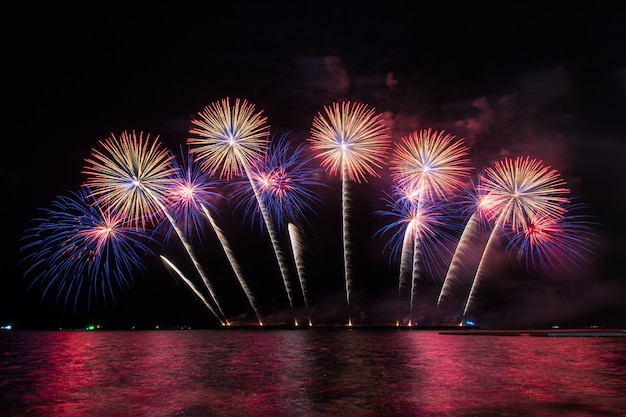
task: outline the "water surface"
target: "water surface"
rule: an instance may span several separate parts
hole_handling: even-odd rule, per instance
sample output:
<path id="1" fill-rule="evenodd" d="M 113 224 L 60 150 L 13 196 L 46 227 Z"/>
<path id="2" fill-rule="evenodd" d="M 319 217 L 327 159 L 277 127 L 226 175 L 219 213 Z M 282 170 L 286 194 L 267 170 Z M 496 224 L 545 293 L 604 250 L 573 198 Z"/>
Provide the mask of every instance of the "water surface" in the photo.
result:
<path id="1" fill-rule="evenodd" d="M 305 330 L 243 330 L 63 331 L 12 331 L 0 333 L 1 364 L 0 369 L 0 416 L 13 416 L 328 416 L 626 416 L 626 338 L 443 335 L 436 331 L 415 331 L 313 328 Z"/>

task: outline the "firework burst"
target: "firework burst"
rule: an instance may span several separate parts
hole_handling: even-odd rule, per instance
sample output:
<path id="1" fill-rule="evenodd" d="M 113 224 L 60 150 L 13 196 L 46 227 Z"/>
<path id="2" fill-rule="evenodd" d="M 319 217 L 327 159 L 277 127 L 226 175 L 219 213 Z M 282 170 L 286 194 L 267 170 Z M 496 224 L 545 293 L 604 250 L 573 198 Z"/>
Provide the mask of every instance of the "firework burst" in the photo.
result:
<path id="1" fill-rule="evenodd" d="M 544 165 L 541 161 L 527 157 L 518 157 L 514 159 L 508 158 L 496 162 L 494 166 L 486 168 L 480 182 L 481 189 L 480 194 L 484 196 L 489 215 L 493 222 L 493 228 L 490 234 L 480 260 L 463 312 L 464 318 L 471 310 L 477 288 L 484 278 L 485 272 L 485 261 L 489 258 L 498 237 L 504 233 L 515 233 L 529 228 L 533 219 L 542 218 L 558 220 L 566 213 L 564 205 L 570 202 L 566 196 L 569 192 L 564 181 L 557 170 Z"/>
<path id="2" fill-rule="evenodd" d="M 37 224 L 27 230 L 22 238 L 23 244 L 21 251 L 24 255 L 20 262 L 30 264 L 24 275 L 32 280 L 29 289 L 39 285 L 43 287 L 42 299 L 56 292 L 56 302 L 63 300 L 64 308 L 74 298 L 74 311 L 81 299 L 85 298 L 89 309 L 94 299 L 102 299 L 105 305 L 110 301 L 115 301 L 115 293 L 131 286 L 135 272 L 145 272 L 142 256 L 156 256 L 149 245 L 152 241 L 146 232 L 131 225 L 123 213 L 99 204 L 86 186 L 75 192 L 71 192 L 67 195 L 58 197 L 53 201 L 51 209 L 41 209 L 43 216 L 32 221 Z"/>
<path id="3" fill-rule="evenodd" d="M 264 158 L 257 160 L 251 167 L 250 171 L 252 180 L 261 194 L 261 198 L 279 232 L 289 223 L 300 224 L 309 222 L 311 215 L 316 215 L 315 206 L 323 203 L 317 190 L 328 186 L 321 178 L 322 167 L 312 165 L 313 157 L 306 153 L 306 146 L 302 144 L 295 146 L 288 138 L 289 133 L 285 133 L 277 139 L 273 137 Z M 246 216 L 253 221 L 259 216 L 261 229 L 266 228 L 255 196 L 246 180 L 231 181 L 232 189 L 232 198 L 235 202 L 236 209 L 243 208 Z"/>
<path id="4" fill-rule="evenodd" d="M 269 127 L 266 123 L 267 118 L 262 116 L 262 112 L 256 112 L 255 106 L 245 100 L 236 99 L 235 104 L 231 106 L 228 98 L 205 107 L 192 122 L 194 126 L 189 132 L 191 136 L 187 140 L 191 153 L 195 155 L 195 160 L 201 163 L 202 168 L 211 174 L 216 174 L 219 170 L 219 176 L 229 179 L 236 175 L 244 175 L 248 180 L 256 198 L 265 226 L 270 238 L 281 274 L 285 288 L 289 288 L 288 270 L 275 228 L 265 203 L 262 198 L 262 194 L 253 178 L 252 166 L 264 158 L 268 147 Z M 289 305 L 293 308 L 293 301 L 288 290 Z"/>
<path id="5" fill-rule="evenodd" d="M 381 114 L 377 114 L 375 110 L 362 103 L 352 103 L 348 101 L 325 107 L 325 114 L 320 113 L 314 118 L 309 139 L 311 149 L 321 161 L 321 166 L 325 168 L 330 175 L 340 174 L 342 179 L 346 177 L 351 180 L 359 183 L 367 180 L 368 175 L 379 177 L 377 170 L 386 165 L 385 157 L 390 145 L 388 128 Z"/>
<path id="6" fill-rule="evenodd" d="M 190 147 L 190 151 L 201 164 L 202 169 L 213 175 L 219 171 L 219 176 L 228 179 L 234 176 L 247 175 L 247 170 L 250 165 L 264 156 L 267 145 L 267 139 L 269 131 L 266 117 L 260 112 L 256 112 L 255 105 L 245 100 L 236 99 L 234 105 L 229 104 L 231 99 L 227 98 L 217 102 L 212 103 L 204 108 L 192 121 L 194 127 L 189 131 L 192 136 L 187 139 L 187 143 Z"/>
<path id="7" fill-rule="evenodd" d="M 468 175 L 472 169 L 469 165 L 468 155 L 470 150 L 465 146 L 464 141 L 442 131 L 434 131 L 428 129 L 412 133 L 408 136 L 402 138 L 402 142 L 394 148 L 390 169 L 395 180 L 400 187 L 413 189 L 420 194 L 417 198 L 432 201 L 440 199 L 445 199 L 465 184 Z"/>
<path id="8" fill-rule="evenodd" d="M 467 156 L 469 152 L 463 140 L 442 131 L 434 131 L 427 129 L 403 137 L 401 142 L 395 147 L 390 168 L 396 189 L 394 193 L 400 196 L 399 201 L 407 201 L 410 219 L 422 218 L 427 219 L 433 207 L 439 205 L 448 200 L 458 188 L 462 187 L 471 168 Z M 412 274 L 410 312 L 412 317 L 416 288 L 420 279 L 420 265 L 424 260 L 424 250 L 429 246 L 421 242 L 422 234 L 413 232 L 413 226 L 405 229 L 403 254 L 412 259 Z M 407 274 L 405 270 L 408 259 L 404 259 L 401 266 L 400 289 Z M 409 224 L 428 226 L 431 220 L 427 221 L 413 222 Z M 413 318 L 409 316 L 409 324 L 413 324 Z"/>
<path id="9" fill-rule="evenodd" d="M 117 138 L 113 135 L 99 143 L 104 150 L 93 149 L 91 158 L 87 158 L 83 173 L 87 175 L 86 185 L 92 189 L 92 195 L 99 201 L 107 202 L 133 220 L 137 228 L 144 228 L 148 222 L 154 224 L 165 216 L 178 236 L 206 287 L 210 292 L 222 316 L 217 318 L 224 324 L 225 318 L 208 278 L 202 269 L 185 234 L 167 208 L 168 199 L 175 183 L 173 178 L 181 178 L 180 167 L 176 164 L 174 155 L 162 145 L 157 135 L 152 141 L 149 134 L 130 132 L 125 131 Z"/>
<path id="10" fill-rule="evenodd" d="M 442 267 L 450 256 L 448 252 L 448 242 L 452 241 L 454 234 L 455 216 L 446 202 L 433 203 L 422 205 L 415 198 L 415 191 L 395 185 L 394 192 L 382 199 L 386 204 L 387 209 L 375 211 L 377 215 L 389 217 L 395 220 L 379 229 L 374 235 L 382 235 L 388 232 L 394 232 L 386 244 L 385 249 L 390 249 L 390 261 L 400 258 L 400 268 L 398 290 L 399 299 L 401 298 L 405 288 L 410 286 L 409 318 L 408 323 L 412 326 L 417 284 L 421 279 L 421 271 L 428 273 L 435 282 Z M 401 324 L 399 307 L 397 325 Z"/>
<path id="11" fill-rule="evenodd" d="M 348 326 L 352 325 L 350 308 L 351 300 L 352 274 L 349 219 L 351 214 L 349 184 L 349 179 L 358 183 L 367 180 L 367 175 L 379 176 L 377 170 L 385 166 L 385 157 L 390 145 L 390 139 L 389 130 L 381 114 L 377 114 L 374 109 L 362 103 L 352 103 L 347 101 L 324 107 L 325 113 L 318 113 L 313 120 L 310 135 L 307 139 L 310 143 L 311 150 L 315 153 L 315 157 L 321 159 L 321 165 L 331 175 L 339 173 L 342 186 L 342 211 L 344 258 L 344 277 L 348 310 Z"/>
<path id="12" fill-rule="evenodd" d="M 202 206 L 215 211 L 216 205 L 223 197 L 219 190 L 220 183 L 201 170 L 199 164 L 194 163 L 192 155 L 181 146 L 180 154 L 182 159 L 180 165 L 176 159 L 172 161 L 176 172 L 171 176 L 169 185 L 163 197 L 164 204 L 177 225 L 179 225 L 187 238 L 202 238 L 206 237 L 204 226 L 206 219 Z M 170 222 L 165 219 L 161 224 L 165 229 L 165 240 L 169 239 L 173 229 Z"/>
<path id="13" fill-rule="evenodd" d="M 103 150 L 93 149 L 91 157 L 86 158 L 83 173 L 87 175 L 86 183 L 98 201 L 102 204 L 110 205 L 112 209 L 124 212 L 128 218 L 133 220 L 137 227 L 144 228 L 147 224 L 154 225 L 163 216 L 158 202 L 164 199 L 171 184 L 171 178 L 176 170 L 172 163 L 174 156 L 169 150 L 162 146 L 158 136 L 152 140 L 149 134 L 123 131 L 117 138 L 114 134 L 99 143 Z"/>
<path id="14" fill-rule="evenodd" d="M 502 227 L 508 227 L 514 232 L 528 227 L 530 220 L 540 216 L 550 218 L 559 218 L 567 211 L 562 204 L 570 202 L 565 195 L 570 194 L 565 182 L 561 177 L 559 172 L 545 165 L 539 160 L 528 158 L 519 157 L 514 159 L 508 158 L 496 162 L 494 166 L 486 168 L 480 184 L 482 188 L 481 192 L 487 199 L 487 206 L 495 208 L 497 215 L 497 221 L 501 223 Z"/>
<path id="15" fill-rule="evenodd" d="M 543 215 L 539 215 L 530 220 L 527 227 L 512 236 L 507 247 L 509 254 L 515 254 L 520 265 L 524 265 L 529 269 L 540 271 L 549 276 L 553 276 L 559 273 L 571 274 L 575 271 L 582 271 L 583 267 L 591 262 L 597 242 L 598 237 L 596 229 L 600 225 L 589 215 L 584 213 L 585 205 L 578 203 L 563 204 L 567 212 L 562 216 L 556 218 Z"/>

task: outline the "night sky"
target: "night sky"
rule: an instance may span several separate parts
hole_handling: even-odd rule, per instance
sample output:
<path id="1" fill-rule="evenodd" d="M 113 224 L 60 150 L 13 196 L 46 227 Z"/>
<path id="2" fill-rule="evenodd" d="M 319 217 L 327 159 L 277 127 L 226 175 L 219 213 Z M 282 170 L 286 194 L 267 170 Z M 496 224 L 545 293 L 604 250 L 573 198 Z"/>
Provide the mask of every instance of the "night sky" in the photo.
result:
<path id="1" fill-rule="evenodd" d="M 495 327 L 626 325 L 626 279 L 623 211 L 626 203 L 626 20 L 617 3 L 516 2 L 476 9 L 466 1 L 410 6 L 402 2 L 228 2 L 215 8 L 175 5 L 132 8 L 90 7 L 84 10 L 62 5 L 16 6 L 4 15 L 1 27 L 4 83 L 2 89 L 6 197 L 2 209 L 5 222 L 5 271 L 0 281 L 0 323 L 22 328 L 81 327 L 93 321 L 114 328 L 190 325 L 194 327 L 216 326 L 215 317 L 161 263 L 148 261 L 150 273 L 136 277 L 131 289 L 117 294 L 116 303 L 105 307 L 95 302 L 90 311 L 55 305 L 53 299 L 40 300 L 40 290 L 27 291 L 28 281 L 21 277 L 19 240 L 32 219 L 57 196 L 81 188 L 84 162 L 99 140 L 128 129 L 152 133 L 176 154 L 187 138 L 191 120 L 204 106 L 227 97 L 247 99 L 266 115 L 274 133 L 288 132 L 292 141 L 305 142 L 315 114 L 336 100 L 361 101 L 391 116 L 394 141 L 420 128 L 442 129 L 466 140 L 473 166 L 481 168 L 505 156 L 532 156 L 557 169 L 599 224 L 596 254 L 584 274 L 547 278 L 521 272 L 507 263 L 486 285 L 481 299 L 479 325 Z M 385 239 L 372 237 L 384 221 L 373 215 L 391 181 L 384 175 L 353 186 L 354 317 L 367 324 L 389 319 L 397 296 L 397 262 L 390 261 Z M 344 285 L 341 266 L 341 214 L 339 177 L 332 176 L 323 194 L 325 202 L 304 232 L 309 246 L 307 279 L 313 316 L 320 322 L 344 324 L 346 317 Z M 267 237 L 239 213 L 224 213 L 224 227 L 266 318 L 280 320 L 288 309 L 282 284 Z M 254 317 L 225 260 L 216 255 L 214 242 L 200 249 L 231 317 Z M 419 291 L 426 311 L 439 284 L 427 280 Z"/>

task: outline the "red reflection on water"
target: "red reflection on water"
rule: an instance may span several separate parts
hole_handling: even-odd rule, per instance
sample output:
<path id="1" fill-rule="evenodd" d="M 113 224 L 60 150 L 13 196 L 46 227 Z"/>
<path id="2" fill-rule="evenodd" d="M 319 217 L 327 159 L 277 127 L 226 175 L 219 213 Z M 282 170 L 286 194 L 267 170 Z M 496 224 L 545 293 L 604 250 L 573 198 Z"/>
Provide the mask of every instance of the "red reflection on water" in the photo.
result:
<path id="1" fill-rule="evenodd" d="M 39 397 L 33 402 L 43 404 L 40 411 L 51 410 L 43 414 L 64 417 L 73 417 L 89 415 L 132 416 L 147 415 L 153 407 L 155 397 L 165 397 L 172 388 L 172 380 L 184 373 L 185 361 L 180 358 L 186 351 L 184 343 L 178 343 L 163 332 L 133 332 L 133 338 L 123 339 L 131 343 L 117 346 L 115 337 L 111 338 L 114 333 L 104 332 L 66 331 L 50 334 L 49 341 L 47 363 L 42 363 L 42 372 L 36 385 L 38 390 L 32 394 Z"/>
<path id="2" fill-rule="evenodd" d="M 243 416 L 438 416 L 453 415 L 562 416 L 565 409 L 569 416 L 625 415 L 626 339 L 576 338 L 446 335 L 425 331 L 374 331 L 341 329 L 324 331 L 257 330 L 97 332 L 37 332 L 11 335 L 11 339 L 3 338 L 0 374 L 0 415 L 59 416 Z"/>
<path id="3" fill-rule="evenodd" d="M 288 367 L 290 362 L 288 352 L 276 351 L 277 347 L 299 350 L 300 346 L 294 345 L 299 339 L 294 337 L 287 341 L 292 333 L 287 331 L 275 333 L 273 341 L 269 341 L 266 334 L 260 331 L 250 333 L 237 344 L 237 351 L 226 368 L 221 369 L 224 381 L 236 381 L 229 395 L 232 404 L 237 404 L 237 408 L 242 415 L 250 416 L 259 415 L 283 415 L 287 412 L 281 403 L 275 400 L 285 397 L 285 390 L 289 390 L 289 384 L 284 381 L 290 374 Z M 283 355 L 287 354 L 287 360 Z"/>
<path id="4" fill-rule="evenodd" d="M 612 415 L 616 402 L 626 408 L 626 400 L 617 388 L 625 382 L 623 369 L 612 385 L 602 378 L 602 367 L 611 362 L 619 363 L 616 357 L 599 357 L 598 340 L 575 338 L 566 341 L 548 337 L 516 336 L 485 336 L 453 335 L 433 337 L 415 336 L 413 349 L 416 355 L 411 355 L 410 366 L 415 369 L 416 380 L 412 380 L 406 395 L 414 395 L 414 403 L 423 413 L 452 413 L 456 410 L 462 409 L 476 415 L 524 415 L 525 410 L 532 409 L 531 415 L 562 415 L 563 410 L 569 410 L 568 415 L 590 416 L 595 415 Z"/>

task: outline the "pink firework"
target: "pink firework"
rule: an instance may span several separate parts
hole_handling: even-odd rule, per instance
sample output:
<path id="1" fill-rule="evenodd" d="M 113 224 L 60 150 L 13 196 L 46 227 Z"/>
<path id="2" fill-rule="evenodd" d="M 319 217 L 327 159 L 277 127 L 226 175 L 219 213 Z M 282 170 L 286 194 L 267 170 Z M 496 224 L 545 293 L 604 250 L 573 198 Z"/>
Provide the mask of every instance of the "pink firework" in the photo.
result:
<path id="1" fill-rule="evenodd" d="M 319 113 L 314 119 L 308 140 L 316 158 L 320 158 L 322 166 L 331 174 L 340 173 L 342 188 L 342 205 L 344 277 L 348 310 L 348 325 L 352 325 L 350 314 L 352 276 L 351 254 L 349 249 L 350 243 L 350 230 L 348 226 L 348 220 L 350 216 L 348 185 L 348 179 L 358 182 L 366 181 L 367 174 L 378 176 L 376 169 L 382 167 L 385 163 L 385 156 L 390 146 L 390 137 L 388 133 L 388 128 L 381 115 L 364 104 L 347 102 L 337 103 L 325 108 L 326 115 Z"/>
<path id="2" fill-rule="evenodd" d="M 396 182 L 401 186 L 405 187 L 410 186 L 419 190 L 419 194 L 429 200 L 433 201 L 437 198 L 444 199 L 448 195 L 464 185 L 467 176 L 472 170 L 467 157 L 469 150 L 464 141 L 442 131 L 434 131 L 428 129 L 412 133 L 408 136 L 402 138 L 402 142 L 395 148 L 390 168 Z"/>
<path id="3" fill-rule="evenodd" d="M 507 158 L 496 162 L 493 167 L 486 168 L 480 183 L 482 195 L 486 196 L 492 211 L 498 212 L 497 218 L 500 225 L 510 227 L 514 232 L 528 227 L 530 219 L 534 219 L 538 216 L 550 218 L 557 218 L 562 216 L 565 212 L 563 205 L 569 201 L 565 195 L 569 194 L 569 189 L 557 170 L 544 165 L 541 161 L 529 158 L 518 157 L 514 159 Z"/>
<path id="4" fill-rule="evenodd" d="M 325 115 L 320 113 L 314 118 L 309 139 L 311 148 L 321 160 L 321 164 L 331 175 L 340 172 L 342 176 L 346 175 L 352 180 L 357 182 L 366 181 L 367 174 L 379 176 L 376 170 L 385 165 L 385 157 L 390 146 L 390 138 L 387 126 L 381 114 L 376 114 L 375 110 L 362 103 L 352 103 L 348 101 L 341 104 L 337 103 L 325 107 Z"/>
<path id="5" fill-rule="evenodd" d="M 427 212 L 442 201 L 446 201 L 449 195 L 463 186 L 469 173 L 472 169 L 469 165 L 469 149 L 464 145 L 464 141 L 442 131 L 434 131 L 430 129 L 425 129 L 418 132 L 412 132 L 409 136 L 403 137 L 401 143 L 395 147 L 391 165 L 391 172 L 398 189 L 410 192 L 410 198 L 415 201 L 411 204 L 419 214 Z M 403 251 L 411 254 L 412 276 L 410 314 L 413 314 L 414 297 L 420 277 L 419 266 L 424 260 L 424 250 L 428 247 L 421 241 L 424 237 L 412 232 L 407 227 L 405 239 L 405 245 L 409 248 L 413 247 L 412 251 Z M 409 325 L 413 324 L 413 317 L 409 318 Z"/>
<path id="6" fill-rule="evenodd" d="M 527 230 L 535 219 L 539 217 L 546 219 L 560 219 L 566 212 L 565 204 L 569 203 L 569 199 L 565 195 L 569 193 L 565 182 L 561 177 L 558 171 L 544 165 L 541 161 L 529 158 L 518 157 L 514 159 L 506 158 L 495 163 L 493 167 L 486 168 L 480 182 L 480 194 L 485 196 L 490 214 L 495 222 L 481 257 L 462 316 L 466 317 L 471 308 L 476 297 L 476 290 L 484 278 L 486 273 L 485 261 L 490 258 L 490 254 L 500 234 L 510 232 L 515 233 L 522 230 Z"/>
<path id="7" fill-rule="evenodd" d="M 578 212 L 586 207 L 581 204 L 566 204 L 567 213 L 563 216 L 557 218 L 542 216 L 538 216 L 530 222 L 528 227 L 514 235 L 511 239 L 507 248 L 512 253 L 517 252 L 517 257 L 519 264 L 526 265 L 529 269 L 540 270 L 549 276 L 560 273 L 573 274 L 576 270 L 582 271 L 585 265 L 591 262 L 597 242 L 598 236 L 595 229 L 598 225 L 591 216 Z"/>

